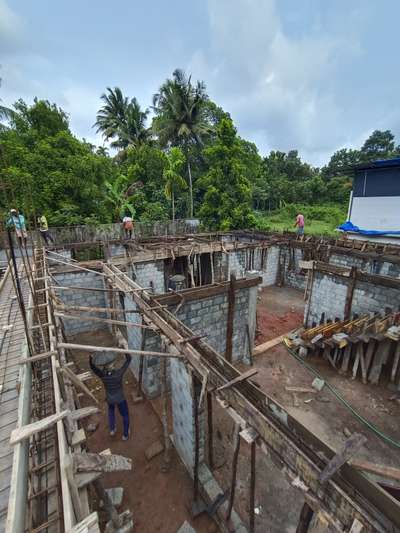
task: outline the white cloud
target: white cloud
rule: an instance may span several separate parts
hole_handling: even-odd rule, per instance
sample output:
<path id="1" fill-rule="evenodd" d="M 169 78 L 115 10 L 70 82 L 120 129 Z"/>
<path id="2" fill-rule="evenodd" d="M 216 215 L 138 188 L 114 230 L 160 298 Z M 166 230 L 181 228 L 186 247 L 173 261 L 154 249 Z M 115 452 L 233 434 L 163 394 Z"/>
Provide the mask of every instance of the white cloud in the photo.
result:
<path id="1" fill-rule="evenodd" d="M 87 141 L 97 145 L 102 145 L 103 141 L 101 135 L 96 133 L 96 129 L 90 127 L 94 124 L 96 118 L 96 114 L 101 104 L 100 97 L 101 93 L 84 85 L 80 85 L 67 81 L 61 95 L 58 99 L 58 104 L 70 115 L 70 125 L 73 132 L 80 137 L 84 137 Z"/>
<path id="2" fill-rule="evenodd" d="M 21 44 L 23 32 L 23 23 L 19 16 L 10 8 L 5 0 L 0 0 L 0 53 L 3 55 L 7 53 L 11 48 L 13 50 Z"/>
<path id="3" fill-rule="evenodd" d="M 322 163 L 321 159 L 332 153 L 332 146 L 340 145 L 346 134 L 345 128 L 341 131 L 337 124 L 344 120 L 344 110 L 336 99 L 335 90 L 330 82 L 335 76 L 338 64 L 362 53 L 356 34 L 343 30 L 321 31 L 318 24 L 317 30 L 307 32 L 297 36 L 291 35 L 285 30 L 278 8 L 280 3 L 273 0 L 209 0 L 208 6 L 211 37 L 209 46 L 196 51 L 192 58 L 190 68 L 196 76 L 206 80 L 212 97 L 230 112 L 238 126 L 241 134 L 257 142 L 263 152 L 273 149 L 299 149 L 303 156 L 309 157 L 317 164 Z"/>

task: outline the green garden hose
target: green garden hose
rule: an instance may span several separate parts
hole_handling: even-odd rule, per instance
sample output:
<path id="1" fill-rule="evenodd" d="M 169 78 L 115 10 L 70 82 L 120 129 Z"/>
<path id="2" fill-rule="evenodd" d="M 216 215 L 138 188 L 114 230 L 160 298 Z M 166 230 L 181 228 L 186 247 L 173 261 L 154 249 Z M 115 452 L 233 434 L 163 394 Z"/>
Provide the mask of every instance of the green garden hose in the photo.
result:
<path id="1" fill-rule="evenodd" d="M 375 434 L 382 440 L 400 450 L 400 443 L 382 432 L 372 423 L 355 410 L 340 394 L 336 389 L 325 380 L 325 378 L 292 349 L 289 346 L 287 339 L 282 340 L 289 354 L 293 357 L 308 370 L 314 375 L 320 379 L 324 380 L 325 385 L 336 398 L 352 413 L 355 418 Z"/>

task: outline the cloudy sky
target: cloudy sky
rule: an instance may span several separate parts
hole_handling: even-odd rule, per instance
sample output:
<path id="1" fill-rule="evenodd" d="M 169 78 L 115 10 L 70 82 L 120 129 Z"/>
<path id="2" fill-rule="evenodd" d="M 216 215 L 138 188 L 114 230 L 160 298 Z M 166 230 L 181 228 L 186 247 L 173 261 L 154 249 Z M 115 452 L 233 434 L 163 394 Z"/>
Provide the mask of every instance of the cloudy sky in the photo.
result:
<path id="1" fill-rule="evenodd" d="M 0 97 L 8 106 L 21 97 L 29 102 L 36 96 L 54 101 L 70 114 L 71 129 L 78 135 L 98 144 L 102 142 L 92 128 L 100 96 L 107 86 L 119 86 L 128 96 L 136 96 L 144 107 L 151 105 L 151 97 L 162 81 L 178 66 L 205 81 L 210 97 L 230 113 L 241 135 L 257 144 L 262 155 L 272 149 L 287 150 L 298 149 L 302 157 L 318 166 L 324 164 L 335 150 L 344 146 L 359 147 L 373 129 L 392 129 L 400 144 L 400 71 L 398 67 L 400 2 L 396 0 L 163 0 L 144 1 L 122 0 L 112 2 L 101 0 L 0 0 Z"/>

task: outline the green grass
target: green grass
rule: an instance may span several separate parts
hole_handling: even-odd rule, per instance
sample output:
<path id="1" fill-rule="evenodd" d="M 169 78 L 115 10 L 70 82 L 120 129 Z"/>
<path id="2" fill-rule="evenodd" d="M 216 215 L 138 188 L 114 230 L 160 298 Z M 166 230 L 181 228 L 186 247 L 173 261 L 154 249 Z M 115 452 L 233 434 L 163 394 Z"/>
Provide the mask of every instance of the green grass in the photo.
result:
<path id="1" fill-rule="evenodd" d="M 289 204 L 281 209 L 263 213 L 259 212 L 255 214 L 257 222 L 256 228 L 265 231 L 295 231 L 294 225 L 296 214 L 300 212 L 305 216 L 305 234 L 333 236 L 337 236 L 338 232 L 334 230 L 346 220 L 346 207 L 333 205 L 322 205 L 310 206 L 295 204 Z"/>

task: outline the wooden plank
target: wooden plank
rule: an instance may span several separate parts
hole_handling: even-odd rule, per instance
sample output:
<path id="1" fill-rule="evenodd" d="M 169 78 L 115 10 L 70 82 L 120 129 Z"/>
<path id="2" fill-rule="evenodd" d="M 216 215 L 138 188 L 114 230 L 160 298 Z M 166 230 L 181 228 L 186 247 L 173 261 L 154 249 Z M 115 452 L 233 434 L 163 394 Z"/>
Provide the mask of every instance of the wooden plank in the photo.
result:
<path id="1" fill-rule="evenodd" d="M 97 512 L 93 512 L 73 527 L 68 533 L 100 533 L 99 522 L 98 516 Z"/>
<path id="2" fill-rule="evenodd" d="M 64 311 L 72 310 L 73 311 L 80 311 L 94 313 L 98 312 L 101 313 L 111 312 L 120 314 L 131 313 L 141 313 L 137 310 L 124 310 L 120 308 L 104 307 L 97 307 L 79 306 L 75 306 L 60 304 L 55 304 L 55 309 L 60 309 Z M 85 320 L 87 315 L 84 315 Z"/>
<path id="3" fill-rule="evenodd" d="M 75 473 L 74 476 L 75 481 L 79 490 L 87 486 L 92 483 L 96 480 L 100 478 L 103 474 L 102 472 L 86 472 L 84 473 Z"/>
<path id="4" fill-rule="evenodd" d="M 385 478 L 393 480 L 400 482 L 400 469 L 398 468 L 375 464 L 367 461 L 352 459 L 350 463 L 353 467 L 366 472 L 376 474 Z"/>
<path id="5" fill-rule="evenodd" d="M 251 426 L 240 431 L 240 437 L 244 440 L 249 444 L 251 444 L 256 441 L 259 436 L 258 432 L 253 428 Z"/>
<path id="6" fill-rule="evenodd" d="M 59 413 L 56 413 L 45 418 L 32 423 L 13 430 L 10 437 L 10 444 L 14 445 L 21 441 L 26 439 L 33 435 L 50 427 L 67 416 L 70 413 L 67 409 Z"/>
<path id="7" fill-rule="evenodd" d="M 57 351 L 47 351 L 49 352 L 45 352 L 30 357 L 22 358 L 19 362 L 20 365 L 24 364 L 28 364 L 43 360 L 53 355 L 57 355 Z"/>
<path id="8" fill-rule="evenodd" d="M 395 355 L 394 355 L 392 368 L 390 380 L 391 382 L 395 382 L 395 380 L 399 363 L 400 357 L 400 342 L 398 342 L 397 345 Z"/>
<path id="9" fill-rule="evenodd" d="M 282 343 L 285 336 L 287 336 L 289 332 L 288 333 L 281 335 L 262 344 L 255 347 L 254 346 L 253 354 L 254 356 L 259 355 L 265 352 L 271 348 L 276 346 Z"/>
<path id="10" fill-rule="evenodd" d="M 153 357 L 166 357 L 183 358 L 179 353 L 175 353 L 151 351 L 133 350 L 129 349 L 125 349 L 114 347 L 97 346 L 89 345 L 85 345 L 69 343 L 58 343 L 58 347 L 71 350 L 82 350 L 94 352 L 112 352 L 126 354 L 137 355 L 141 355 Z M 66 368 L 65 366 L 62 368 Z"/>
<path id="11" fill-rule="evenodd" d="M 240 383 L 244 381 L 257 374 L 259 370 L 255 369 L 251 369 L 241 374 L 237 377 L 227 383 L 216 389 L 216 392 L 218 392 L 231 387 Z"/>
<path id="12" fill-rule="evenodd" d="M 89 407 L 85 407 L 72 411 L 70 411 L 68 415 L 71 420 L 73 421 L 77 421 L 87 417 L 91 416 L 100 412 L 100 408 L 93 406 L 87 406 Z"/>
<path id="13" fill-rule="evenodd" d="M 356 284 L 357 276 L 357 268 L 353 266 L 352 268 L 351 266 L 350 276 L 350 280 L 347 288 L 347 292 L 345 301 L 344 314 L 344 320 L 349 320 L 351 315 L 351 310 L 353 298 L 353 296 Z"/>
<path id="14" fill-rule="evenodd" d="M 237 467 L 241 439 L 240 438 L 240 424 L 236 423 L 234 433 L 234 451 L 232 463 L 231 483 L 230 490 L 228 510 L 226 516 L 226 520 L 229 521 L 230 519 L 233 507 L 236 487 L 236 483 Z"/>
<path id="15" fill-rule="evenodd" d="M 349 533 L 361 533 L 364 529 L 364 525 L 356 518 L 355 518 L 349 531 Z"/>
<path id="16" fill-rule="evenodd" d="M 235 287 L 236 277 L 234 273 L 231 273 L 230 278 L 230 283 L 228 297 L 228 307 L 227 320 L 226 341 L 225 358 L 230 362 L 232 361 L 233 337 L 234 318 L 235 304 Z"/>
<path id="17" fill-rule="evenodd" d="M 285 386 L 285 390 L 289 392 L 302 393 L 311 393 L 316 394 L 317 392 L 317 390 L 313 388 L 309 387 L 301 387 L 289 386 Z"/>
<path id="18" fill-rule="evenodd" d="M 378 346 L 373 360 L 369 375 L 369 381 L 373 384 L 378 384 L 382 368 L 385 362 L 389 352 L 391 345 L 392 340 L 388 339 L 384 339 Z"/>
<path id="19" fill-rule="evenodd" d="M 320 510 L 313 515 L 308 530 L 309 533 L 327 533 L 329 530 L 330 522 L 328 518 L 326 513 Z"/>
<path id="20" fill-rule="evenodd" d="M 71 442 L 71 446 L 74 447 L 84 443 L 86 441 L 86 437 L 85 430 L 82 428 L 79 429 L 73 433 Z"/>
<path id="21" fill-rule="evenodd" d="M 136 327 L 142 329 L 150 329 L 154 330 L 153 327 L 135 323 L 131 322 L 117 320 L 106 318 L 100 317 L 86 316 L 69 314 L 65 313 L 55 312 L 55 316 L 65 319 L 81 320 L 84 318 L 85 321 L 98 322 L 119 325 L 130 327 Z"/>
<path id="22" fill-rule="evenodd" d="M 61 372 L 77 387 L 85 394 L 91 398 L 97 403 L 99 403 L 98 399 L 95 396 L 77 376 L 77 375 L 72 372 L 69 368 L 65 366 L 61 368 Z"/>
<path id="23" fill-rule="evenodd" d="M 322 484 L 329 480 L 340 468 L 342 466 L 364 445 L 367 440 L 366 436 L 356 433 L 355 433 L 346 440 L 341 449 L 328 463 L 320 475 L 319 478 L 320 483 Z"/>

